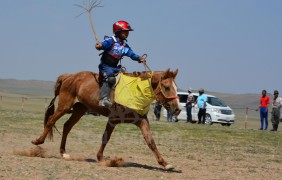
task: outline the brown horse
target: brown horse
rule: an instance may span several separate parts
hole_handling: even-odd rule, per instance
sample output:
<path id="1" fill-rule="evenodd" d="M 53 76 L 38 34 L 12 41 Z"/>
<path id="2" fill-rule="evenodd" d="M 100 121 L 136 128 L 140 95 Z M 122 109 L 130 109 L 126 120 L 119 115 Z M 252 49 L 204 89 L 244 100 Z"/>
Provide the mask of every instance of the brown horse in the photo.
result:
<path id="1" fill-rule="evenodd" d="M 56 121 L 73 108 L 72 116 L 64 123 L 60 152 L 62 157 L 68 157 L 65 149 L 67 136 L 72 128 L 88 110 L 94 111 L 109 118 L 103 136 L 101 145 L 96 157 L 101 162 L 103 159 L 103 152 L 107 144 L 116 125 L 120 123 L 132 123 L 139 127 L 149 147 L 153 152 L 159 164 L 167 170 L 173 169 L 174 167 L 166 162 L 162 157 L 157 148 L 152 136 L 149 125 L 147 114 L 141 116 L 134 110 L 125 107 L 116 103 L 109 109 L 98 106 L 99 98 L 99 85 L 98 81 L 99 75 L 88 71 L 84 71 L 74 74 L 64 74 L 58 77 L 57 81 L 54 88 L 54 93 L 55 95 L 45 113 L 44 130 L 41 136 L 33 141 L 31 142 L 36 145 L 43 144 L 48 133 L 52 140 L 53 132 L 53 128 L 55 125 Z M 168 69 L 165 71 L 158 71 L 153 73 L 151 81 L 151 85 L 157 101 L 176 115 L 180 113 L 181 108 L 177 96 L 177 88 L 174 80 L 179 70 L 173 72 Z M 142 79 L 148 78 L 148 72 L 134 73 L 126 73 L 130 76 L 138 76 Z M 54 103 L 57 96 L 59 96 L 58 106 L 55 111 Z M 112 100 L 113 98 L 113 91 L 112 93 Z"/>

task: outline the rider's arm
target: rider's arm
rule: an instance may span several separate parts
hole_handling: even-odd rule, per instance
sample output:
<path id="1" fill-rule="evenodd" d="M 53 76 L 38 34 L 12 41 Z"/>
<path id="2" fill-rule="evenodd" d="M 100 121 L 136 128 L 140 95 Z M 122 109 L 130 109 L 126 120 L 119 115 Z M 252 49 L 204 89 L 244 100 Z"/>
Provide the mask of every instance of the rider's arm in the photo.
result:
<path id="1" fill-rule="evenodd" d="M 105 51 L 106 51 L 110 50 L 114 42 L 115 41 L 111 38 L 108 38 L 106 39 L 102 42 L 101 43 L 102 47 L 100 48 Z"/>
<path id="2" fill-rule="evenodd" d="M 127 56 L 131 58 L 131 59 L 135 61 L 139 61 L 141 58 L 139 55 L 135 54 L 133 50 L 126 44 L 125 56 Z"/>

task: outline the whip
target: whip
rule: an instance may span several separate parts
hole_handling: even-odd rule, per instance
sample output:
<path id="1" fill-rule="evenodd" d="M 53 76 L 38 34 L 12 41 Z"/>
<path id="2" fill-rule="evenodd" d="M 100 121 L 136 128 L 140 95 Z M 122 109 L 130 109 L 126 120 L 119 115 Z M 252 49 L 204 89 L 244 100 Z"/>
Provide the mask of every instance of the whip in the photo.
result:
<path id="1" fill-rule="evenodd" d="M 104 7 L 101 4 L 101 0 L 85 0 L 82 5 L 75 4 L 75 6 L 82 8 L 85 11 L 83 12 L 77 16 L 75 17 L 78 17 L 87 12 L 89 20 L 91 25 L 92 31 L 94 35 L 94 37 L 96 41 L 97 44 L 99 42 L 97 34 L 95 30 L 94 25 L 92 18 L 92 14 L 91 13 L 93 9 L 99 7 Z"/>

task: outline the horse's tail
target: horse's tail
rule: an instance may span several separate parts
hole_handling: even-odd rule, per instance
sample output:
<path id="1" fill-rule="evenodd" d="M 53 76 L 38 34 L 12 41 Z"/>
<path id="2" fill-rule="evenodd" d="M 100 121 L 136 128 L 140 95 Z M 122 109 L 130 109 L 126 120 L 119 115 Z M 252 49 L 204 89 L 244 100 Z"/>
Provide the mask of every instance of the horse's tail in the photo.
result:
<path id="1" fill-rule="evenodd" d="M 44 124 L 44 128 L 46 126 L 48 121 L 49 117 L 53 115 L 55 110 L 55 106 L 54 104 L 57 96 L 59 95 L 61 86 L 63 81 L 70 76 L 72 75 L 70 74 L 63 74 L 59 76 L 54 87 L 54 96 L 50 103 L 45 112 Z M 53 140 L 53 127 L 49 132 L 48 136 L 50 140 Z"/>

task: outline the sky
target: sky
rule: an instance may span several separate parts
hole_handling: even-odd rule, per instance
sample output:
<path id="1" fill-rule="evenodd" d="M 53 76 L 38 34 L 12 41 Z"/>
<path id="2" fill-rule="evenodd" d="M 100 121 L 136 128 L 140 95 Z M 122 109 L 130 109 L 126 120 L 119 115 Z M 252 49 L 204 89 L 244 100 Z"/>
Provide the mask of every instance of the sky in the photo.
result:
<path id="1" fill-rule="evenodd" d="M 196 90 L 203 88 L 207 91 L 230 93 L 236 94 L 247 93 L 260 93 L 263 88 L 272 94 L 275 89 L 282 91 L 281 73 L 282 63 L 282 0 L 276 0 L 130 0 L 100 0 L 103 7 L 94 9 L 92 15 L 94 26 L 101 42 L 105 35 L 112 36 L 112 24 L 119 20 L 127 20 L 134 30 L 129 34 L 128 43 L 136 54 L 148 54 L 147 63 L 152 71 L 165 70 L 169 67 L 172 71 L 178 69 L 176 81 L 178 87 L 185 90 L 190 87 Z M 0 0 L 0 79 L 37 80 L 55 81 L 60 74 L 67 73 L 76 73 L 80 71 L 89 71 L 98 72 L 101 51 L 95 49 L 95 41 L 87 14 L 76 17 L 84 11 L 74 4 L 82 5 L 84 0 Z M 143 65 L 132 61 L 126 56 L 122 61 L 122 65 L 126 67 L 129 72 L 145 70 Z"/>

